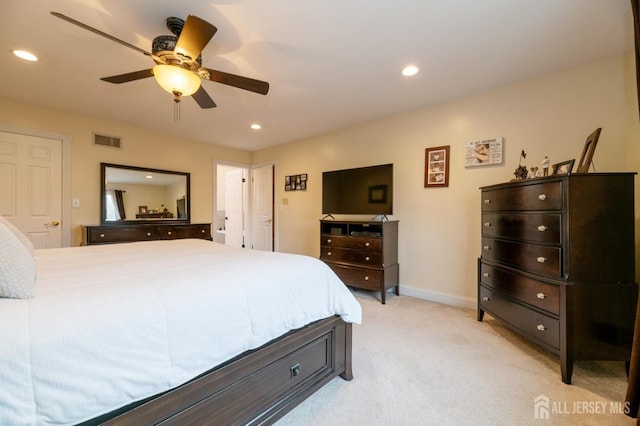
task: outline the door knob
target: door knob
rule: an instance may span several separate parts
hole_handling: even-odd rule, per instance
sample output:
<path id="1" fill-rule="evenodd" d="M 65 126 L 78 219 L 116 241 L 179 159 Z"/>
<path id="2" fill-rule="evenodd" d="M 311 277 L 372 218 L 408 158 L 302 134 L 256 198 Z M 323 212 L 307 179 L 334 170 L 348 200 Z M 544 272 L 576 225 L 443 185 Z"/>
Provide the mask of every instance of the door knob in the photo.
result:
<path id="1" fill-rule="evenodd" d="M 57 227 L 59 224 L 59 222 L 55 220 L 53 220 L 45 224 L 45 226 L 48 227 Z"/>

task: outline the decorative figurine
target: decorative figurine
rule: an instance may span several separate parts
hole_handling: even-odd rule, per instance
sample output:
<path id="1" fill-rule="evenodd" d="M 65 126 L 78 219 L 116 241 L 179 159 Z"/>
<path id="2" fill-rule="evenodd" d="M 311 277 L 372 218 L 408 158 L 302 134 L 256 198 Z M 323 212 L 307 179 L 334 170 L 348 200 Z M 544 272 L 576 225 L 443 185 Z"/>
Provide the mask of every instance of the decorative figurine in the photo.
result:
<path id="1" fill-rule="evenodd" d="M 548 156 L 545 156 L 543 161 L 542 162 L 543 172 L 543 176 L 548 176 L 550 161 L 548 158 Z"/>
<path id="2" fill-rule="evenodd" d="M 522 149 L 519 161 L 519 165 L 516 169 L 514 173 L 516 180 L 523 180 L 527 179 L 528 173 L 526 166 L 521 165 L 522 159 L 527 157 L 526 156 L 526 152 Z"/>

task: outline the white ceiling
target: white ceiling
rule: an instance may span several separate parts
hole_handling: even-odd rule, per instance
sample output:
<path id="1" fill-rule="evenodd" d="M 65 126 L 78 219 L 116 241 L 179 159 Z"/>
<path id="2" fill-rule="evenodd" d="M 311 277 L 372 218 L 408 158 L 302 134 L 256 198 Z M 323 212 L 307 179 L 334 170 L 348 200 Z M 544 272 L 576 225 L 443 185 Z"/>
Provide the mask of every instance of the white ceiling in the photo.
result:
<path id="1" fill-rule="evenodd" d="M 296 140 L 518 81 L 630 51 L 633 47 L 631 5 L 627 0 L 211 0 L 2 0 L 0 7 L 0 96 L 158 131 L 184 138 L 251 150 Z M 219 107 L 202 111 L 192 99 L 182 101 L 180 122 L 174 122 L 172 96 L 161 89 L 152 78 L 116 85 L 104 82 L 98 78 L 151 68 L 153 61 L 144 55 L 52 16 L 50 11 L 57 11 L 150 52 L 153 37 L 170 33 L 165 26 L 166 17 L 195 15 L 217 26 L 218 31 L 203 52 L 203 66 L 270 82 L 270 94 L 264 96 L 212 82 L 202 83 Z M 13 57 L 12 49 L 28 49 L 41 58 L 34 64 Z M 421 67 L 418 75 L 409 79 L 401 76 L 401 68 L 410 62 Z M 259 132 L 248 128 L 255 121 L 264 126 Z"/>

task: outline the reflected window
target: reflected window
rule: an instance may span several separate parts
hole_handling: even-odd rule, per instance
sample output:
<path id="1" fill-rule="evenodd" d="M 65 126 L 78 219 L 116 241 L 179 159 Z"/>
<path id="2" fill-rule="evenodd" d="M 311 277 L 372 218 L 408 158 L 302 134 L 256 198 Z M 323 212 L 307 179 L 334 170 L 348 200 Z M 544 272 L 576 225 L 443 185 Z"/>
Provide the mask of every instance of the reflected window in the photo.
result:
<path id="1" fill-rule="evenodd" d="M 118 210 L 116 198 L 114 190 L 105 190 L 106 212 L 106 216 L 105 221 L 117 221 L 122 220 Z"/>

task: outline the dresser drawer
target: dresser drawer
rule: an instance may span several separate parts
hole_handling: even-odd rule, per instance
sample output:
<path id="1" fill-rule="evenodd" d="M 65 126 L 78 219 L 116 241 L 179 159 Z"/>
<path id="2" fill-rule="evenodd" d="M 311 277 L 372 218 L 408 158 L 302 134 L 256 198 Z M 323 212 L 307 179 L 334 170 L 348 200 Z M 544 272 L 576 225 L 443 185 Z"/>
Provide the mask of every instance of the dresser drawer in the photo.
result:
<path id="1" fill-rule="evenodd" d="M 557 316 L 560 315 L 560 301 L 559 286 L 539 281 L 486 264 L 481 263 L 480 272 L 480 280 L 483 285 L 515 299 L 549 312 Z"/>
<path id="2" fill-rule="evenodd" d="M 482 258 L 499 262 L 518 268 L 531 273 L 544 275 L 552 277 L 561 277 L 561 248 L 557 247 L 495 239 L 487 237 L 482 237 Z"/>
<path id="3" fill-rule="evenodd" d="M 321 246 L 331 247 L 350 248 L 359 250 L 374 251 L 381 251 L 382 245 L 382 240 L 378 238 L 354 237 L 346 236 L 322 235 L 321 238 Z"/>
<path id="4" fill-rule="evenodd" d="M 104 228 L 98 229 L 89 229 L 87 232 L 87 244 L 92 244 L 113 243 L 124 242 L 143 241 L 154 240 L 158 238 L 158 234 L 156 228 L 114 228 L 112 229 Z"/>
<path id="5" fill-rule="evenodd" d="M 321 259 L 327 261 L 342 262 L 355 263 L 363 265 L 376 266 L 382 266 L 382 256 L 380 252 L 363 251 L 359 250 L 349 249 L 334 247 L 321 247 Z"/>
<path id="6" fill-rule="evenodd" d="M 520 331 L 533 339 L 551 346 L 558 351 L 560 346 L 559 320 L 550 317 L 506 298 L 486 287 L 480 285 L 480 304 L 482 309 Z"/>
<path id="7" fill-rule="evenodd" d="M 481 195 L 482 208 L 482 212 L 499 211 L 540 210 L 560 210 L 562 207 L 562 181 L 556 181 L 554 182 L 549 182 L 483 191 Z"/>
<path id="8" fill-rule="evenodd" d="M 384 275 L 382 270 L 361 269 L 353 267 L 343 266 L 344 265 L 328 264 L 331 268 L 346 285 L 371 290 L 379 290 L 384 287 Z"/>
<path id="9" fill-rule="evenodd" d="M 483 235 L 502 238 L 516 239 L 547 244 L 561 244 L 561 215 L 552 213 L 529 213 L 486 213 L 482 215 L 482 231 Z"/>
<path id="10" fill-rule="evenodd" d="M 200 225 L 185 225 L 177 227 L 163 227 L 159 228 L 159 239 L 181 239 L 190 238 L 211 239 L 210 224 L 202 224 Z"/>

